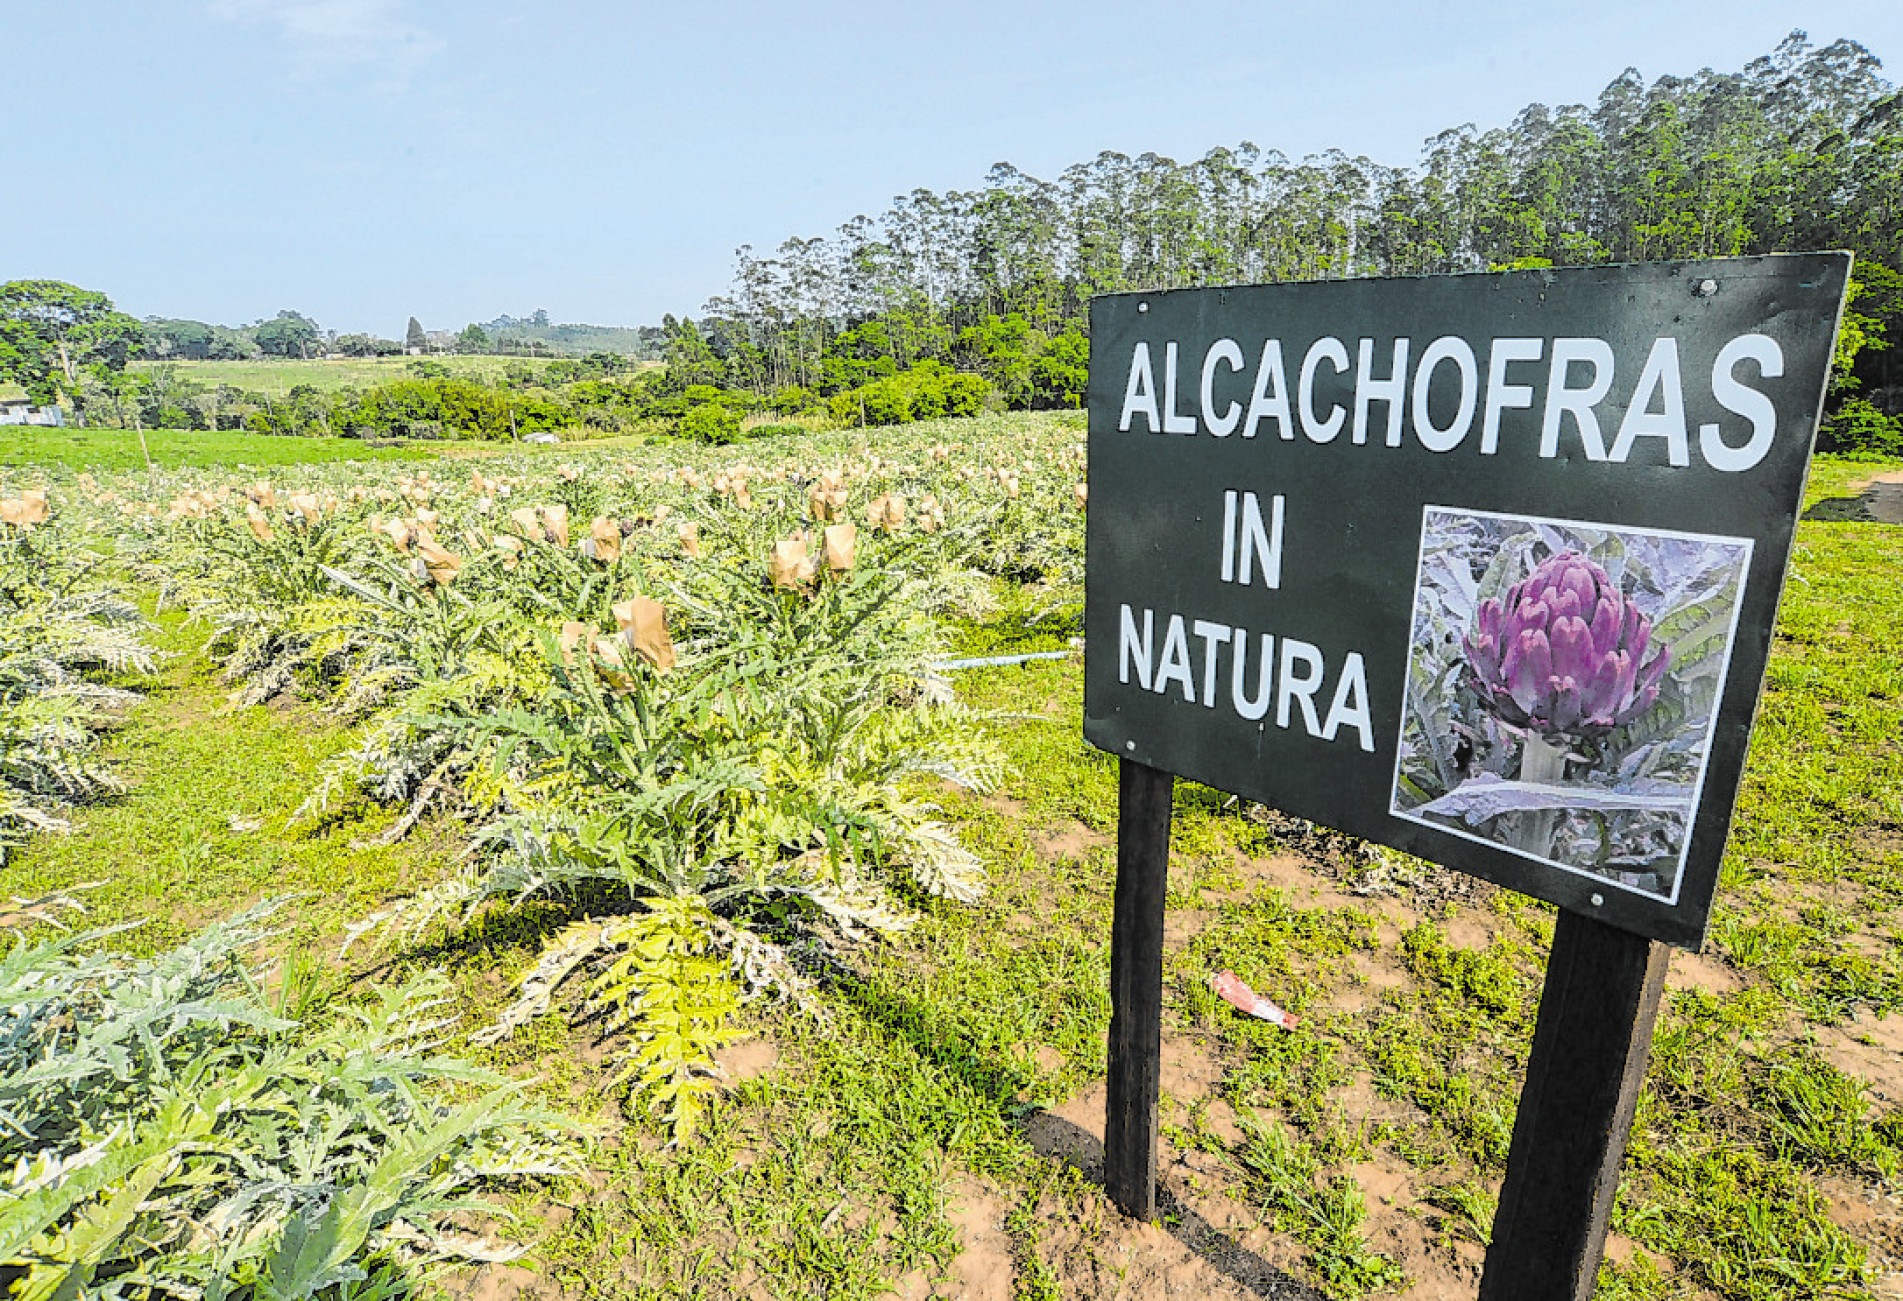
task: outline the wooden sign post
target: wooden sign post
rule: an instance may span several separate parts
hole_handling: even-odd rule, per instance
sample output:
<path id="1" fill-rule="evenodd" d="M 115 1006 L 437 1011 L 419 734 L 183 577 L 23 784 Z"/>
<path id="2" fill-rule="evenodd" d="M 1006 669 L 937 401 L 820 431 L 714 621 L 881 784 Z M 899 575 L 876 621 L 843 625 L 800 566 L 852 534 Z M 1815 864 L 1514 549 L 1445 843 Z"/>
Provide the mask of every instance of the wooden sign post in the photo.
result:
<path id="1" fill-rule="evenodd" d="M 1154 1215 L 1164 902 L 1173 777 L 1184 776 L 1557 904 L 1560 911 L 1481 1294 L 1485 1301 L 1590 1297 L 1672 946 L 1701 945 L 1766 660 L 1849 270 L 1848 254 L 1817 254 L 1683 263 L 1113 295 L 1092 302 L 1085 738 L 1121 760 L 1105 1185 L 1128 1215 Z"/>
<path id="2" fill-rule="evenodd" d="M 1520 1301 L 1531 1297 L 1584 1301 L 1593 1294 L 1627 1137 L 1633 1119 L 1669 961 L 1669 947 L 1563 910 L 1558 918 L 1492 1238 L 1486 1259 L 1479 1301 Z"/>
<path id="3" fill-rule="evenodd" d="M 1125 759 L 1119 766 L 1119 830 L 1111 957 L 1112 1022 L 1110 1027 L 1105 1142 L 1105 1185 L 1110 1196 L 1126 1214 L 1145 1221 L 1154 1218 L 1159 1088 L 1164 917 L 1174 776 Z"/>

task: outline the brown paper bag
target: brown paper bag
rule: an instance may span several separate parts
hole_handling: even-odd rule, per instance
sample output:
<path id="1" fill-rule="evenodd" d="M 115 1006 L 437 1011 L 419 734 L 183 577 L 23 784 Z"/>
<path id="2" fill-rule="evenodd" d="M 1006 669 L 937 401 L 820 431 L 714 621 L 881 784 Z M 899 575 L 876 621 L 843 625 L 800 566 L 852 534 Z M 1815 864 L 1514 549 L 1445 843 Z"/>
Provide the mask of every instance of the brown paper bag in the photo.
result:
<path id="1" fill-rule="evenodd" d="M 783 590 L 797 590 L 812 580 L 817 574 L 817 561 L 808 555 L 808 542 L 804 533 L 796 533 L 791 537 L 774 544 L 769 561 L 769 576 L 773 586 Z"/>
<path id="2" fill-rule="evenodd" d="M 416 541 L 417 552 L 425 565 L 429 578 L 438 585 L 447 586 L 459 574 L 462 561 L 426 534 Z"/>
<path id="3" fill-rule="evenodd" d="M 847 503 L 848 495 L 841 478 L 834 474 L 826 474 L 821 476 L 809 491 L 809 510 L 816 521 L 828 522 L 840 519 Z"/>
<path id="4" fill-rule="evenodd" d="M 633 678 L 626 671 L 626 663 L 619 643 L 613 639 L 591 635 L 588 639 L 588 649 L 597 661 L 596 670 L 612 691 L 618 694 L 631 690 L 634 685 Z"/>
<path id="5" fill-rule="evenodd" d="M 623 637 L 631 650 L 660 673 L 666 673 L 675 665 L 676 657 L 667 626 L 664 606 L 647 597 L 636 596 L 628 601 L 615 604 L 611 608 Z"/>
<path id="6" fill-rule="evenodd" d="M 919 529 L 928 534 L 934 533 L 945 526 L 945 513 L 935 495 L 927 495 L 921 503 L 918 523 Z"/>
<path id="7" fill-rule="evenodd" d="M 621 532 L 617 522 L 606 517 L 598 516 L 590 524 L 590 538 L 584 542 L 584 551 L 597 561 L 604 564 L 615 564 L 621 553 Z"/>
<path id="8" fill-rule="evenodd" d="M 676 531 L 678 540 L 685 554 L 692 558 L 699 558 L 702 554 L 697 522 L 681 522 Z"/>
<path id="9" fill-rule="evenodd" d="M 564 664 L 572 668 L 575 663 L 574 651 L 584 640 L 592 635 L 588 625 L 575 621 L 566 621 L 561 627 L 558 639 L 558 646 Z"/>
<path id="10" fill-rule="evenodd" d="M 904 496 L 894 493 L 888 493 L 877 498 L 868 506 L 867 519 L 870 525 L 885 533 L 891 533 L 902 528 L 906 519 L 906 502 Z"/>
<path id="11" fill-rule="evenodd" d="M 522 537 L 537 540 L 542 539 L 542 527 L 534 508 L 524 507 L 510 510 L 507 517 Z"/>
<path id="12" fill-rule="evenodd" d="M 274 539 L 274 532 L 266 516 L 254 505 L 249 505 L 246 512 L 246 522 L 248 527 L 259 542 L 268 543 Z"/>
<path id="13" fill-rule="evenodd" d="M 834 573 L 842 573 L 851 570 L 854 564 L 857 526 L 849 522 L 826 526 L 823 532 L 823 553 L 827 568 Z"/>
<path id="14" fill-rule="evenodd" d="M 553 545 L 564 548 L 569 544 L 569 526 L 567 505 L 557 504 L 541 508 L 542 536 Z"/>

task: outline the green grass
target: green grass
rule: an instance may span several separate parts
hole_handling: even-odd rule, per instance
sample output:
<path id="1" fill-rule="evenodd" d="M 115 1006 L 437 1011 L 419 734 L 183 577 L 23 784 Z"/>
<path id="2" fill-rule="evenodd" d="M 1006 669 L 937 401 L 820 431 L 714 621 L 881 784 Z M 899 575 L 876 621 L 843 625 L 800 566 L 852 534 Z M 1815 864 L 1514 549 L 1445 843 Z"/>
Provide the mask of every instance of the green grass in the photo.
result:
<path id="1" fill-rule="evenodd" d="M 209 630 L 172 611 L 161 617 L 153 638 L 165 656 L 154 678 L 126 680 L 150 697 L 108 741 L 104 757 L 131 785 L 125 796 L 84 811 L 74 834 L 41 837 L 0 872 L 0 891 L 31 896 L 97 881 L 82 897 L 96 923 L 143 922 L 122 942 L 145 953 L 168 947 L 203 925 L 266 898 L 291 893 L 309 896 L 295 911 L 294 938 L 333 940 L 343 926 L 397 891 L 414 889 L 446 873 L 461 846 L 430 834 L 390 847 L 364 845 L 396 819 L 393 811 L 355 800 L 320 821 L 291 825 L 288 816 L 314 784 L 319 764 L 349 743 L 349 734 L 301 708 L 230 708 L 224 687 L 198 651 Z"/>
<path id="2" fill-rule="evenodd" d="M 325 393 L 346 387 L 363 387 L 411 375 L 410 367 L 420 360 L 444 366 L 456 377 L 498 380 L 510 366 L 527 366 L 538 372 L 547 364 L 545 360 L 496 356 L 445 355 L 419 359 L 407 356 L 324 360 L 263 359 L 236 361 L 193 361 L 133 362 L 134 370 L 173 367 L 180 378 L 210 387 L 221 384 L 272 397 L 285 397 L 294 386 L 307 385 Z"/>
<path id="3" fill-rule="evenodd" d="M 828 1026 L 762 1015 L 753 1026 L 777 1062 L 724 1094 L 699 1141 L 678 1149 L 620 1113 L 593 1029 L 550 1014 L 489 1052 L 498 1067 L 540 1077 L 538 1092 L 607 1128 L 591 1178 L 522 1191 L 515 1204 L 540 1239 L 528 1267 L 583 1297 L 880 1296 L 909 1279 L 956 1289 L 961 1198 L 995 1206 L 1019 1297 L 1089 1296 L 1116 1286 L 1133 1236 L 1086 1176 L 1032 1147 L 1026 1121 L 1102 1081 L 1117 767 L 1082 743 L 1079 660 L 959 673 L 960 694 L 995 717 L 1015 769 L 1002 798 L 939 797 L 993 872 L 992 893 L 972 908 L 924 902 L 919 928 L 831 973 Z M 1405 1268 L 1385 1234 L 1446 1261 L 1474 1258 L 1490 1229 L 1553 918 L 1547 907 L 1300 825 L 1185 782 L 1175 796 L 1165 1053 L 1208 1058 L 1214 1084 L 1165 1098 L 1164 1181 L 1213 1220 L 1219 1204 L 1241 1217 L 1228 1236 L 1254 1245 L 1330 1297 L 1380 1295 Z M 1829 1188 L 1893 1195 L 1903 1171 L 1903 1116 L 1825 1058 L 1818 1037 L 1858 1012 L 1903 1007 L 1898 910 L 1903 900 L 1903 660 L 1903 527 L 1803 523 L 1707 957 L 1736 988 L 1674 992 L 1662 1016 L 1613 1224 L 1643 1251 L 1601 1272 L 1601 1297 L 1775 1301 L 1873 1296 L 1872 1237 L 1833 1219 Z M 552 905 L 487 912 L 408 951 L 336 953 L 349 921 L 450 871 L 458 829 L 437 825 L 392 848 L 365 845 L 393 814 L 358 802 L 318 826 L 286 825 L 321 760 L 349 743 L 350 733 L 306 708 L 229 710 L 197 649 L 204 632 L 166 616 L 162 643 L 175 654 L 109 745 L 133 789 L 0 868 L 0 897 L 104 878 L 89 897 L 100 920 L 153 919 L 117 942 L 147 948 L 270 893 L 309 891 L 289 941 L 329 972 L 329 986 L 433 965 L 449 970 L 468 1026 L 482 1025 L 568 915 Z M 1069 606 L 1003 589 L 992 617 L 953 630 L 969 653 L 1062 646 Z M 1209 992 L 1208 977 L 1226 966 L 1305 1019 L 1296 1033 L 1237 1016 Z M 1363 1189 L 1359 1172 L 1380 1161 L 1407 1172 L 1411 1194 L 1387 1208 Z M 1813 501 L 1885 467 L 1822 462 L 1812 476 Z M 1300 867 L 1271 879 L 1262 863 L 1294 856 Z"/>
<path id="4" fill-rule="evenodd" d="M 375 447 L 356 439 L 278 437 L 239 432 L 154 429 L 144 431 L 153 464 L 161 469 L 222 465 L 274 466 L 358 460 L 370 461 L 431 459 L 450 444 L 433 443 Z M 10 427 L 0 434 L 0 466 L 64 465 L 75 470 L 140 470 L 146 463 L 137 432 L 131 429 Z"/>

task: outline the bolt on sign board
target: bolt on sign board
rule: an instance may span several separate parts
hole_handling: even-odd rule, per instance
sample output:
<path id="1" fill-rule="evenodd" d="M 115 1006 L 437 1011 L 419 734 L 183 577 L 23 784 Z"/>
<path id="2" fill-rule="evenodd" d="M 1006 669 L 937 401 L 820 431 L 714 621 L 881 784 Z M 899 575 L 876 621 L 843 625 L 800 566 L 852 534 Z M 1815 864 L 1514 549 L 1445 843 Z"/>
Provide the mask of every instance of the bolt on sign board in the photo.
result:
<path id="1" fill-rule="evenodd" d="M 1092 302 L 1085 737 L 1106 751 L 1519 890 L 1645 937 L 1695 948 L 1702 940 L 1763 674 L 1849 271 L 1849 254 L 1829 253 L 1603 267 L 1119 294 Z"/>

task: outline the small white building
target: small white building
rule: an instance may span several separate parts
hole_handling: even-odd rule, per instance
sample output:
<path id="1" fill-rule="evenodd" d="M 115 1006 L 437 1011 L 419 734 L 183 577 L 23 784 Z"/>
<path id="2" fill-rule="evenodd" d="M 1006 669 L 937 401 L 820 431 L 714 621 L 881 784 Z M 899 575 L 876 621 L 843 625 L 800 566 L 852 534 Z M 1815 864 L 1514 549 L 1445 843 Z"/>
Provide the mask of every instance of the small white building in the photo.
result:
<path id="1" fill-rule="evenodd" d="M 38 407 L 34 406 L 23 388 L 16 384 L 0 385 L 0 425 L 26 425 L 60 427 L 65 423 L 63 410 L 57 405 Z"/>

